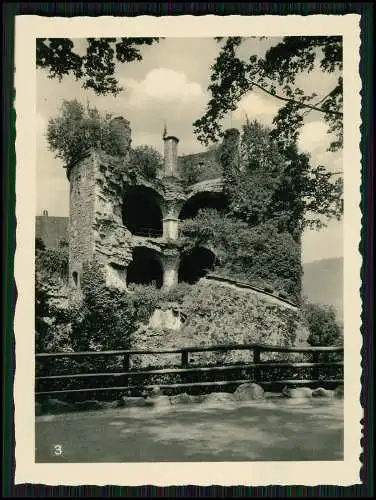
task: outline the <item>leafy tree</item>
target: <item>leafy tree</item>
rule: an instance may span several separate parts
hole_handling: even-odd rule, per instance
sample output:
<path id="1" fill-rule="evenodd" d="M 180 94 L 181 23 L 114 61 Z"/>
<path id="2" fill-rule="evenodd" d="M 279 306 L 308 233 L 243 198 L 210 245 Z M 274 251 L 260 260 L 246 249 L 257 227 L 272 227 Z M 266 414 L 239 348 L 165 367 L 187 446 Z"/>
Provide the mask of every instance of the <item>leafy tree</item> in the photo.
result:
<path id="1" fill-rule="evenodd" d="M 334 180 L 324 167 L 311 167 L 308 154 L 299 153 L 295 145 L 291 145 L 283 149 L 274 141 L 270 130 L 256 122 L 248 122 L 243 126 L 241 137 L 236 129 L 228 130 L 221 149 L 221 161 L 223 170 L 224 186 L 229 202 L 231 215 L 241 219 L 252 226 L 273 221 L 274 225 L 281 232 L 287 231 L 298 240 L 304 227 L 319 228 L 325 225 L 328 219 L 341 217 L 343 210 L 342 192 L 343 187 L 341 178 Z"/>
<path id="2" fill-rule="evenodd" d="M 77 157 L 82 154 L 90 148 L 100 148 L 107 153 L 116 156 L 123 156 L 128 153 L 129 143 L 124 136 L 124 127 L 127 127 L 128 122 L 123 119 L 123 123 L 119 127 L 119 122 L 122 118 L 113 119 L 111 114 L 102 115 L 96 108 L 88 105 L 85 110 L 84 105 L 75 99 L 70 101 L 64 100 L 62 104 L 57 117 L 49 120 L 47 130 L 47 139 L 50 150 L 56 153 L 56 158 L 63 160 L 66 166 Z"/>
<path id="3" fill-rule="evenodd" d="M 302 308 L 304 316 L 307 322 L 310 334 L 308 341 L 312 346 L 319 346 L 342 345 L 343 341 L 341 329 L 337 322 L 335 310 L 330 306 L 326 306 L 318 304 L 314 304 L 306 303 Z"/>
<path id="4" fill-rule="evenodd" d="M 163 165 L 163 159 L 161 155 L 157 150 L 152 147 L 146 145 L 142 145 L 131 150 L 130 152 L 129 161 L 128 165 L 129 173 L 135 175 L 140 174 L 147 179 L 151 180 L 155 180 Z"/>
<path id="5" fill-rule="evenodd" d="M 83 88 L 92 90 L 99 95 L 116 94 L 123 90 L 115 76 L 116 63 L 126 63 L 143 60 L 139 49 L 143 46 L 149 46 L 159 41 L 159 38 L 86 38 L 86 51 L 83 56 L 78 52 L 72 40 L 67 38 L 37 38 L 36 43 L 36 67 L 46 69 L 50 78 L 57 78 L 61 81 L 63 77 L 72 74 L 76 79 L 81 81 Z"/>
<path id="6" fill-rule="evenodd" d="M 303 120 L 302 113 L 314 110 L 320 112 L 329 125 L 329 131 L 335 133 L 337 137 L 329 148 L 334 151 L 342 146 L 342 119 L 343 83 L 342 76 L 338 76 L 336 84 L 327 95 L 316 100 L 317 94 L 306 95 L 296 84 L 296 78 L 300 73 L 312 71 L 317 63 L 323 72 L 332 73 L 342 71 L 342 38 L 338 36 L 297 37 L 285 37 L 283 41 L 268 50 L 263 59 L 251 54 L 248 61 L 241 60 L 237 55 L 236 50 L 244 41 L 242 37 L 216 38 L 223 45 L 217 58 L 212 67 L 211 83 L 209 89 L 212 95 L 205 115 L 194 123 L 199 140 L 205 143 L 217 139 L 221 131 L 220 121 L 228 111 L 235 110 L 240 98 L 249 91 L 256 88 L 286 103 L 280 110 L 274 120 L 276 133 L 288 140 L 295 140 Z M 73 40 L 65 38 L 39 38 L 36 42 L 36 67 L 46 69 L 50 78 L 60 79 L 70 74 L 82 82 L 83 89 L 92 89 L 95 93 L 104 95 L 111 94 L 116 95 L 123 90 L 115 76 L 116 63 L 123 63 L 142 60 L 140 48 L 158 42 L 159 38 L 88 38 L 85 55 L 81 55 L 75 48 Z M 278 92 L 277 85 L 281 88 Z"/>
<path id="7" fill-rule="evenodd" d="M 245 39 L 241 37 L 217 38 L 218 42 L 223 44 L 217 58 L 212 67 L 211 82 L 208 88 L 212 96 L 208 103 L 206 113 L 194 123 L 195 131 L 199 140 L 205 144 L 217 140 L 222 134 L 221 121 L 228 111 L 234 111 L 243 95 L 255 88 L 285 103 L 274 119 L 274 134 L 288 144 L 295 143 L 303 120 L 304 114 L 313 110 L 321 113 L 329 128 L 336 136 L 336 140 L 331 143 L 330 150 L 337 150 L 342 146 L 343 117 L 342 106 L 343 102 L 342 55 L 342 36 L 297 36 L 295 37 L 286 37 L 279 43 L 268 50 L 263 58 L 251 54 L 248 60 L 244 60 L 239 57 L 237 51 Z M 304 72 L 310 72 L 318 65 L 323 72 L 338 74 L 337 82 L 327 95 L 318 97 L 315 93 L 306 96 L 296 82 L 298 76 Z"/>

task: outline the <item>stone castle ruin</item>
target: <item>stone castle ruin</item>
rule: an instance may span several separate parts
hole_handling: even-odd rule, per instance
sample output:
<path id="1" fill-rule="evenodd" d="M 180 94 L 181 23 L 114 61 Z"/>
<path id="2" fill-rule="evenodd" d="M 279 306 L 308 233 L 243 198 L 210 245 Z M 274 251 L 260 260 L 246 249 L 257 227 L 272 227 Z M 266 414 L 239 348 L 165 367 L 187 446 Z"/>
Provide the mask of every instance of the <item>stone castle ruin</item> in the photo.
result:
<path id="1" fill-rule="evenodd" d="M 193 217 L 202 208 L 223 209 L 227 206 L 220 177 L 210 179 L 185 187 L 181 179 L 181 165 L 186 158 L 179 165 L 178 150 L 179 138 L 167 134 L 163 137 L 164 145 L 164 163 L 156 182 L 152 184 L 144 179 L 137 181 L 122 183 L 110 158 L 97 152 L 91 151 L 66 168 L 70 186 L 69 253 L 69 274 L 72 293 L 79 289 L 83 263 L 95 258 L 103 265 L 108 285 L 125 288 L 130 284 L 153 284 L 159 288 L 169 288 L 182 281 L 193 283 L 214 268 L 216 257 L 213 249 L 200 247 L 189 253 L 181 253 L 179 249 L 179 225 L 182 220 Z M 131 133 L 128 121 L 118 118 L 119 126 L 123 126 L 123 138 L 130 149 Z"/>
<path id="2" fill-rule="evenodd" d="M 173 308 L 155 311 L 149 323 L 131 335 L 131 345 L 135 348 L 235 343 L 263 342 L 280 345 L 305 344 L 309 333 L 301 321 L 301 315 L 297 306 L 275 294 L 233 281 L 231 276 L 222 277 L 215 273 L 218 257 L 215 249 L 207 245 L 196 246 L 190 250 L 184 250 L 180 229 L 184 220 L 194 218 L 200 209 L 209 208 L 224 212 L 228 208 L 220 168 L 215 151 L 178 157 L 179 138 L 165 133 L 163 137 L 164 147 L 164 160 L 155 180 L 149 180 L 142 176 L 131 176 L 127 168 L 128 156 L 117 158 L 98 150 L 89 150 L 67 166 L 67 175 L 70 185 L 70 219 L 56 223 L 46 214 L 37 218 L 37 235 L 54 247 L 58 238 L 64 239 L 64 230 L 69 244 L 69 293 L 71 301 L 81 297 L 81 280 L 84 263 L 95 260 L 100 263 L 108 286 L 125 291 L 134 284 L 150 285 L 167 290 L 182 282 L 197 286 L 192 293 L 201 305 L 207 303 L 207 297 L 212 297 L 212 303 L 198 313 L 192 307 L 187 314 Z M 120 116 L 112 121 L 122 139 L 124 150 L 129 152 L 131 148 L 131 131 L 129 122 Z M 188 183 L 183 170 L 193 167 L 202 173 L 194 183 Z M 222 309 L 224 302 L 228 303 L 225 315 Z"/>

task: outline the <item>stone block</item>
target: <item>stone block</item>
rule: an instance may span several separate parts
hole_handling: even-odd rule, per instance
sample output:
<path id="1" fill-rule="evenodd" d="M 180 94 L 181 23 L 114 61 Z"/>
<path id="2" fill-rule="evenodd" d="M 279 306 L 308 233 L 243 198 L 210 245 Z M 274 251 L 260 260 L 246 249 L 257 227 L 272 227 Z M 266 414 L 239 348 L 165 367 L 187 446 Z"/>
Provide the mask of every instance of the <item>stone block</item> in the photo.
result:
<path id="1" fill-rule="evenodd" d="M 110 409 L 117 408 L 119 405 L 118 401 L 105 401 L 101 403 L 104 410 L 105 409 Z"/>
<path id="2" fill-rule="evenodd" d="M 149 398 L 145 401 L 148 403 L 149 402 L 153 407 L 160 408 L 170 407 L 171 405 L 170 401 L 169 396 L 165 396 L 161 395 L 160 396 L 151 398 Z"/>
<path id="3" fill-rule="evenodd" d="M 153 403 L 149 400 L 145 398 L 141 397 L 133 397 L 123 396 L 119 401 L 119 407 L 145 407 L 152 406 Z"/>
<path id="4" fill-rule="evenodd" d="M 257 384 L 253 383 L 244 383 L 237 387 L 234 393 L 235 400 L 241 401 L 256 400 L 264 399 L 264 391 L 262 387 Z"/>
<path id="5" fill-rule="evenodd" d="M 334 395 L 334 391 L 325 389 L 325 388 L 320 387 L 312 391 L 312 397 L 318 398 L 322 397 L 326 398 L 335 396 Z"/>
<path id="6" fill-rule="evenodd" d="M 223 403 L 234 402 L 236 399 L 234 395 L 234 394 L 222 392 L 212 392 L 214 393 L 207 394 L 205 397 L 204 402 L 213 403 Z"/>
<path id="7" fill-rule="evenodd" d="M 193 396 L 189 395 L 186 393 L 182 393 L 180 394 L 179 394 L 172 396 L 169 397 L 171 405 L 186 404 L 188 404 L 193 402 Z"/>
<path id="8" fill-rule="evenodd" d="M 282 391 L 282 395 L 287 398 L 299 399 L 310 398 L 312 397 L 312 389 L 305 387 L 293 388 L 285 387 Z"/>
<path id="9" fill-rule="evenodd" d="M 152 399 L 162 397 L 163 395 L 163 393 L 160 387 L 158 386 L 154 387 L 152 389 L 146 390 L 146 395 L 150 398 Z"/>

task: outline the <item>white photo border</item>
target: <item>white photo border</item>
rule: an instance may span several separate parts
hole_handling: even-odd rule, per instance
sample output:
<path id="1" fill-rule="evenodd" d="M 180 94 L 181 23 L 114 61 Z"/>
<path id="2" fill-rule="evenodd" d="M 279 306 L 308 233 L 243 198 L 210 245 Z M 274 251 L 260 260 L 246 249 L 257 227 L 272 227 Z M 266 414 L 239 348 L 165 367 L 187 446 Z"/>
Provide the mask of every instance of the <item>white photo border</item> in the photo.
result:
<path id="1" fill-rule="evenodd" d="M 307 486 L 328 485 L 348 486 L 360 483 L 361 427 L 363 412 L 360 401 L 361 385 L 361 281 L 360 274 L 362 259 L 358 249 L 361 231 L 360 189 L 361 179 L 360 127 L 361 121 L 361 80 L 359 72 L 360 56 L 360 14 L 344 15 L 266 16 L 140 16 L 132 18 L 103 16 L 66 18 L 25 15 L 16 17 L 15 43 L 16 175 L 16 216 L 17 220 L 15 266 L 15 279 L 18 292 L 14 323 L 16 350 L 16 367 L 14 383 L 15 423 L 15 453 L 16 461 L 15 484 L 80 485 L 99 485 L 138 486 L 148 484 L 164 486 L 193 484 L 199 486 L 223 485 L 232 486 L 303 485 Z M 34 301 L 36 174 L 36 94 L 35 38 L 121 37 L 125 31 L 127 36 L 180 37 L 204 37 L 227 36 L 310 36 L 342 35 L 344 54 L 344 147 L 343 151 L 344 181 L 344 374 L 345 386 L 344 411 L 344 460 L 332 462 L 221 462 L 187 463 L 111 463 L 49 464 L 35 463 L 34 370 Z"/>

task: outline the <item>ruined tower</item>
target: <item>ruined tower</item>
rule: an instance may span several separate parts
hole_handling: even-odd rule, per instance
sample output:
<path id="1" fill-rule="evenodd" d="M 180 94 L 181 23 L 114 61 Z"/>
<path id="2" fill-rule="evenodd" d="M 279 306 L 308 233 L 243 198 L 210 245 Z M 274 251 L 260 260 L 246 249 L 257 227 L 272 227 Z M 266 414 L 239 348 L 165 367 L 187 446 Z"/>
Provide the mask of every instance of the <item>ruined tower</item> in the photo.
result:
<path id="1" fill-rule="evenodd" d="M 94 255 L 94 230 L 93 232 L 95 213 L 95 170 L 96 168 L 95 155 L 92 151 L 88 151 L 85 155 L 83 155 L 67 167 L 67 176 L 70 183 L 69 214 L 69 282 L 73 295 L 79 292 L 82 269 L 84 262 L 91 260 Z"/>
<path id="2" fill-rule="evenodd" d="M 92 261 L 95 257 L 103 266 L 108 280 L 113 282 L 117 281 L 121 286 L 124 271 L 130 259 L 125 243 L 127 236 L 121 217 L 121 209 L 123 202 L 123 195 L 121 183 L 116 173 L 115 163 L 111 162 L 110 157 L 99 150 L 89 149 L 67 166 L 67 176 L 70 183 L 69 245 L 69 282 L 72 297 L 80 294 L 80 286 L 83 264 Z M 129 122 L 120 116 L 113 119 L 110 125 L 114 133 L 121 137 L 118 143 L 121 147 L 121 153 L 125 159 L 131 145 Z"/>

